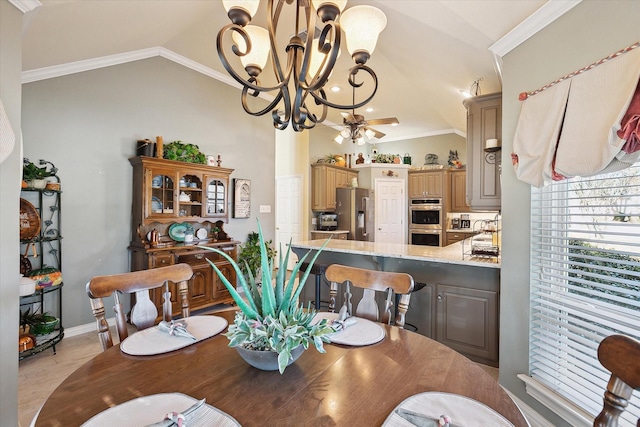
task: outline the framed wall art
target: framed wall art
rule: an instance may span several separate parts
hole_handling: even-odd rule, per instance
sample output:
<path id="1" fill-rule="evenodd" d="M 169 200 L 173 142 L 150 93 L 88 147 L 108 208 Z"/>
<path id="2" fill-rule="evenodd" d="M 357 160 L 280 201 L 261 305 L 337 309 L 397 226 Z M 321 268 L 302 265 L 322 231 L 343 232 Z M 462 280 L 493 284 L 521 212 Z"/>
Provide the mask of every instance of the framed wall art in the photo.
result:
<path id="1" fill-rule="evenodd" d="M 234 179 L 234 191 L 233 218 L 250 218 L 251 203 L 250 199 L 251 193 L 251 182 L 247 179 Z"/>

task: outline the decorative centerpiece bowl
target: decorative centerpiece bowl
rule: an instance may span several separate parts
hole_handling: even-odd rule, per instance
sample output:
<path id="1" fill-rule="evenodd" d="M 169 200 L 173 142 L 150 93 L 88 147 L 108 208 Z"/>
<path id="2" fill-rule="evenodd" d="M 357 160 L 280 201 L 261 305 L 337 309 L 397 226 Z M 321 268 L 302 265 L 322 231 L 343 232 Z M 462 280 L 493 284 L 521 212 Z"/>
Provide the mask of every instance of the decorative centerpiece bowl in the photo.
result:
<path id="1" fill-rule="evenodd" d="M 297 262 L 287 279 L 287 268 L 290 252 L 290 244 L 284 257 L 280 249 L 277 272 L 273 273 L 273 264 L 269 262 L 269 252 L 265 243 L 259 221 L 258 231 L 261 259 L 260 270 L 262 286 L 256 279 L 254 271 L 247 265 L 247 279 L 236 262 L 226 253 L 216 248 L 201 246 L 202 249 L 214 251 L 228 260 L 236 272 L 242 293 L 241 295 L 212 261 L 208 261 L 228 290 L 240 309 L 225 335 L 230 340 L 229 347 L 235 347 L 243 359 L 256 368 L 266 370 L 278 370 L 282 374 L 287 366 L 294 362 L 312 343 L 321 354 L 325 352 L 323 343 L 329 342 L 328 334 L 335 332 L 325 318 L 318 322 L 312 322 L 316 313 L 309 304 L 306 309 L 298 304 L 299 297 L 313 265 L 324 245 L 317 252 L 311 260 L 298 285 L 296 279 L 302 265 L 310 255 L 310 251 Z"/>

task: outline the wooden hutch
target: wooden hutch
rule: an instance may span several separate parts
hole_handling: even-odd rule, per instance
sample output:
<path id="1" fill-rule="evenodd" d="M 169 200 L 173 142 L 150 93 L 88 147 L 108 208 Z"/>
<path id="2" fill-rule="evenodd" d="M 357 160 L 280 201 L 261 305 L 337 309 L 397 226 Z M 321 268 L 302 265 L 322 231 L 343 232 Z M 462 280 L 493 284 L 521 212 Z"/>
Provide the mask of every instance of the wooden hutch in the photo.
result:
<path id="1" fill-rule="evenodd" d="M 213 261 L 232 284 L 236 284 L 236 273 L 228 261 L 219 254 L 204 249 L 198 246 L 217 247 L 229 255 L 232 259 L 237 260 L 237 247 L 239 243 L 226 234 L 223 228 L 229 217 L 229 179 L 233 169 L 141 156 L 129 159 L 133 169 L 131 241 L 129 248 L 131 252 L 131 270 L 135 271 L 182 263 L 190 264 L 195 273 L 189 283 L 189 302 L 191 310 L 198 310 L 218 304 L 234 302 L 229 293 L 206 259 Z M 175 284 L 170 283 L 173 315 L 179 315 L 180 311 Z M 151 292 L 151 297 L 161 313 L 162 299 L 161 291 Z M 185 235 L 192 233 L 194 238 L 190 243 Z"/>

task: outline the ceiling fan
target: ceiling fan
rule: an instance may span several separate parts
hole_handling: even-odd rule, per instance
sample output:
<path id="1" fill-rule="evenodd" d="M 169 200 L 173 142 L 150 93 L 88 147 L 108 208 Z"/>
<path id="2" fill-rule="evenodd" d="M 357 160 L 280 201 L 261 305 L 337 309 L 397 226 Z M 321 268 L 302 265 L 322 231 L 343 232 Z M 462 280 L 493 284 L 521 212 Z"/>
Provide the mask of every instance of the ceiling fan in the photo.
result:
<path id="1" fill-rule="evenodd" d="M 350 139 L 353 143 L 357 143 L 359 145 L 364 145 L 365 142 L 374 143 L 370 140 L 374 138 L 379 139 L 385 136 L 385 134 L 377 130 L 369 127 L 373 125 L 395 125 L 399 124 L 398 118 L 393 117 L 389 118 L 365 120 L 363 115 L 347 112 L 342 112 L 344 128 L 335 139 L 337 143 L 342 143 L 343 140 Z"/>

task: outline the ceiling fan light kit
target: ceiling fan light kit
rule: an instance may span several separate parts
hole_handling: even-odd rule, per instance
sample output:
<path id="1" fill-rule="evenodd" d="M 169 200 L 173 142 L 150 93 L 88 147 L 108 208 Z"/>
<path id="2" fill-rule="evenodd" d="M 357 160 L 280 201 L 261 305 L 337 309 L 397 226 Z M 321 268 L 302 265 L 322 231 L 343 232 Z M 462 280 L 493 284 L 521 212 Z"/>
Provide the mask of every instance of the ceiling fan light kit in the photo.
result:
<path id="1" fill-rule="evenodd" d="M 222 0 L 223 5 L 231 22 L 220 30 L 217 37 L 217 53 L 227 72 L 242 86 L 241 102 L 245 111 L 249 114 L 257 116 L 271 112 L 275 128 L 282 130 L 290 124 L 295 131 L 310 129 L 326 119 L 328 108 L 344 110 L 359 108 L 367 104 L 374 96 L 378 87 L 377 75 L 366 64 L 375 48 L 379 33 L 385 28 L 387 20 L 383 12 L 374 7 L 366 5 L 354 6 L 342 12 L 348 0 L 267 0 L 267 29 L 248 24 L 258 11 L 260 0 Z M 355 64 L 348 72 L 348 82 L 353 88 L 363 86 L 364 81 L 355 81 L 359 73 L 371 80 L 370 91 L 362 101 L 347 106 L 328 101 L 325 88 L 340 53 L 342 31 L 345 36 L 347 48 Z M 278 49 L 277 30 L 284 6 L 295 6 L 295 18 L 293 33 L 285 49 Z M 249 97 L 256 97 L 262 93 L 270 93 L 273 97 L 265 108 L 254 110 L 248 104 Z M 263 72 L 270 58 L 275 82 L 272 86 L 262 86 L 258 78 Z M 228 59 L 228 49 L 241 60 L 246 76 L 235 70 Z M 316 28 L 316 17 L 321 21 L 321 28 Z M 310 107 L 320 109 L 318 113 L 310 111 Z M 232 43 L 227 41 L 230 32 Z M 306 25 L 299 29 L 301 21 Z"/>
<path id="2" fill-rule="evenodd" d="M 359 145 L 363 145 L 366 143 L 374 143 L 373 139 L 379 139 L 385 136 L 385 134 L 370 127 L 372 125 L 398 125 L 399 123 L 398 119 L 394 117 L 381 119 L 365 120 L 364 115 L 346 112 L 341 112 L 343 119 L 343 123 L 345 127 L 334 140 L 340 145 L 344 140 L 349 139 L 355 144 Z"/>

